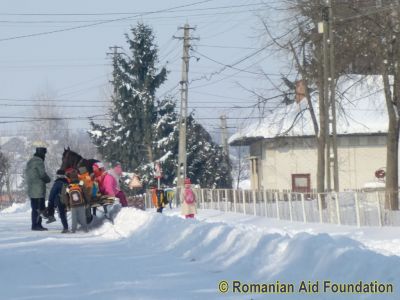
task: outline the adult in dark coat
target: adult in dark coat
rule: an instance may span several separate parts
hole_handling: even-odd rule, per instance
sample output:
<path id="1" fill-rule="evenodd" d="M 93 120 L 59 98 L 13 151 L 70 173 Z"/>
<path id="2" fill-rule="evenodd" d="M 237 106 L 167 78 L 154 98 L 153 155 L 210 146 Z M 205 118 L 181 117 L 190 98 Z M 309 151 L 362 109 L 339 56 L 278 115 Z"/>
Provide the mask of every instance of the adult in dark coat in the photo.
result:
<path id="1" fill-rule="evenodd" d="M 25 172 L 25 177 L 27 184 L 27 188 L 28 196 L 31 200 L 32 214 L 31 212 L 32 225 L 31 229 L 33 230 L 42 231 L 47 229 L 42 226 L 42 219 L 40 215 L 40 212 L 45 210 L 45 206 L 46 184 L 51 181 L 50 177 L 46 174 L 44 162 L 47 149 L 43 147 L 38 147 L 33 157 L 28 161 Z"/>
<path id="2" fill-rule="evenodd" d="M 56 172 L 57 177 L 53 184 L 53 185 L 50 191 L 48 205 L 48 209 L 54 211 L 54 208 L 57 207 L 63 228 L 62 233 L 69 233 L 68 226 L 67 216 L 66 209 L 66 203 L 64 203 L 65 194 L 66 192 L 66 188 L 68 184 L 67 178 L 65 174 L 65 171 L 60 169 Z"/>

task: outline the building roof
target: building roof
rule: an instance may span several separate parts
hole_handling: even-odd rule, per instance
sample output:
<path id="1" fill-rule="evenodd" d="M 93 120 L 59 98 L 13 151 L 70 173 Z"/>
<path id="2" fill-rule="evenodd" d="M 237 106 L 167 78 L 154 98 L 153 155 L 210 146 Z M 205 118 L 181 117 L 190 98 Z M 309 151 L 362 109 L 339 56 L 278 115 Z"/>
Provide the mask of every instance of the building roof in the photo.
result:
<path id="1" fill-rule="evenodd" d="M 353 75 L 340 78 L 338 85 L 337 100 L 337 135 L 359 135 L 382 133 L 387 133 L 388 121 L 387 111 L 381 76 L 367 76 Z M 229 145 L 247 145 L 257 140 L 264 139 L 268 139 L 285 136 L 290 137 L 313 136 L 315 134 L 306 98 L 299 103 L 294 103 L 289 105 L 281 104 L 275 109 L 267 113 L 265 117 L 260 119 L 256 122 L 251 122 L 244 126 L 229 138 Z M 317 99 L 318 95 L 314 94 L 312 97 L 314 108 L 318 118 L 318 103 Z"/>

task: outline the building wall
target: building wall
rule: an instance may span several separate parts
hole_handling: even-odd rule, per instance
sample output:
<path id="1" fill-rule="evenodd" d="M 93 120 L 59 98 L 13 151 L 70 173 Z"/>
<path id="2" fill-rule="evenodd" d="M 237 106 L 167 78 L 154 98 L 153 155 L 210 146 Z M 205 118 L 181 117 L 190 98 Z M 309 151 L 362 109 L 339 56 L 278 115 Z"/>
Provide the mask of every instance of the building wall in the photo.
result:
<path id="1" fill-rule="evenodd" d="M 266 140 L 254 143 L 250 148 L 250 154 L 252 158 L 258 157 L 258 184 L 253 176 L 252 180 L 252 188 L 269 189 L 292 189 L 292 174 L 310 174 L 311 180 L 311 189 L 316 188 L 317 154 L 316 146 L 313 138 L 278 138 L 280 139 Z M 378 169 L 385 166 L 386 162 L 386 136 L 345 136 L 338 138 L 339 174 L 339 180 L 340 190 L 362 188 L 366 182 L 375 181 L 374 172 Z"/>

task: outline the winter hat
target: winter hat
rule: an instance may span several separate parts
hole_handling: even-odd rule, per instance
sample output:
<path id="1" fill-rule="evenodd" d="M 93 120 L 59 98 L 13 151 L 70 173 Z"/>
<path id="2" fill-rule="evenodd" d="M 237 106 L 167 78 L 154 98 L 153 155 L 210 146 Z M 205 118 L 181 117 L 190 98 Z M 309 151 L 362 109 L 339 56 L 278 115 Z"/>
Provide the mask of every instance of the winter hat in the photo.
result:
<path id="1" fill-rule="evenodd" d="M 71 181 L 75 181 L 78 180 L 79 182 L 78 171 L 74 169 L 73 169 L 69 172 L 67 172 L 67 176 L 69 177 Z"/>
<path id="2" fill-rule="evenodd" d="M 46 157 L 47 149 L 45 147 L 37 147 L 35 152 L 35 156 L 42 158 L 44 161 L 45 155 Z"/>
<path id="3" fill-rule="evenodd" d="M 190 178 L 186 178 L 184 181 L 184 184 L 187 185 L 187 184 L 190 185 L 191 183 L 191 182 Z"/>
<path id="4" fill-rule="evenodd" d="M 56 171 L 56 175 L 59 176 L 65 176 L 65 171 L 61 169 L 60 169 Z"/>
<path id="5" fill-rule="evenodd" d="M 111 163 L 111 167 L 114 168 L 117 166 L 121 166 L 121 163 L 117 161 Z"/>
<path id="6" fill-rule="evenodd" d="M 93 168 L 103 169 L 104 168 L 104 164 L 103 163 L 99 161 L 100 162 L 97 162 L 93 164 Z"/>
<path id="7" fill-rule="evenodd" d="M 87 168 L 83 166 L 83 167 L 78 168 L 79 174 L 83 174 L 88 172 Z"/>

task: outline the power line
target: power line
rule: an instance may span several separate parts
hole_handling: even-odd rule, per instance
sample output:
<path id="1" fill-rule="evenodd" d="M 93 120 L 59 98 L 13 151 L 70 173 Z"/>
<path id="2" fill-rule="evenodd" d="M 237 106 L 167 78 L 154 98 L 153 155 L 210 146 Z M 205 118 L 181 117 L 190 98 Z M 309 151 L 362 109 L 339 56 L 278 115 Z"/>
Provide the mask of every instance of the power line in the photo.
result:
<path id="1" fill-rule="evenodd" d="M 146 20 L 172 19 L 187 17 L 192 17 L 190 18 L 199 17 L 206 17 L 211 16 L 228 15 L 241 14 L 259 11 L 257 10 L 242 10 L 238 11 L 228 11 L 213 13 L 188 14 L 182 15 L 158 16 L 151 17 L 147 17 Z M 94 20 L 86 20 L 54 21 L 50 20 L 46 21 L 0 21 L 0 24 L 12 24 L 8 26 L 17 27 L 12 25 L 14 24 L 16 25 L 23 24 L 63 24 L 86 23 L 101 22 L 106 22 L 110 20 L 98 20 L 92 19 Z M 121 22 L 126 21 L 131 21 L 138 17 L 134 16 L 128 18 L 124 20 L 120 20 Z M 61 25 L 54 25 L 50 26 L 45 26 L 47 27 L 58 28 L 63 26 Z M 44 26 L 37 26 L 40 27 L 46 27 Z"/>
<path id="2" fill-rule="evenodd" d="M 260 48 L 252 47 L 237 46 L 219 45 L 213 45 L 201 44 L 197 44 L 196 46 L 208 48 L 213 48 L 230 49 L 234 49 L 251 50 L 256 50 Z"/>
<path id="3" fill-rule="evenodd" d="M 222 6 L 202 8 L 190 9 L 181 10 L 176 8 L 182 8 L 213 1 L 214 0 L 208 0 L 206 1 L 202 1 L 170 8 L 166 10 L 153 11 L 135 12 L 114 12 L 108 13 L 110 12 L 104 13 L 0 13 L 0 15 L 5 16 L 88 16 L 111 15 L 140 15 L 155 14 L 163 12 L 167 13 L 184 12 L 198 11 L 213 10 L 222 9 L 229 8 L 227 9 L 234 8 L 256 6 L 264 5 L 261 3 L 255 3 L 236 5 Z"/>
<path id="4" fill-rule="evenodd" d="M 114 19 L 88 24 L 61 29 L 49 31 L 41 32 L 30 34 L 16 36 L 0 39 L 0 42 L 25 38 L 46 35 L 63 32 L 92 27 L 104 24 L 120 21 L 129 19 L 133 17 L 143 16 L 148 15 L 171 11 L 171 10 L 179 8 L 188 7 L 209 2 L 213 0 L 205 0 L 192 3 L 164 9 L 155 11 L 151 11 L 143 13 L 136 14 L 135 16 L 132 16 Z"/>
<path id="5" fill-rule="evenodd" d="M 92 103 L 108 103 L 112 104 L 113 102 L 112 100 L 88 99 L 81 98 L 77 99 L 62 99 L 64 98 L 57 99 L 53 98 L 49 99 L 44 99 L 34 98 L 30 99 L 18 98 L 0 98 L 0 101 L 11 102 L 40 102 L 33 105 L 46 106 L 48 105 L 45 103 L 54 103 L 54 102 L 62 104 L 62 102 L 71 103 L 83 103 L 87 102 Z M 215 96 L 222 98 L 237 100 L 242 100 L 240 101 L 229 101 L 229 102 L 221 100 L 197 99 L 191 100 L 192 103 L 200 104 L 213 103 L 221 103 L 225 104 L 230 103 L 248 103 L 250 99 L 244 98 L 239 98 L 216 95 Z M 197 93 L 200 94 L 207 94 L 205 93 Z M 25 105 L 31 105 L 30 103 Z M 0 104 L 0 106 L 2 105 L 4 104 Z M 92 107 L 94 106 L 89 106 Z"/>
<path id="6" fill-rule="evenodd" d="M 283 76 L 280 74 L 270 74 L 258 72 L 248 71 L 243 69 L 237 68 L 235 66 L 252 57 L 263 51 L 269 47 L 265 46 L 248 55 L 236 62 L 232 64 L 227 64 L 216 60 L 204 54 L 203 54 L 196 50 L 192 49 L 192 51 L 196 53 L 206 59 L 223 66 L 221 70 L 217 72 L 213 72 L 212 74 L 217 73 L 217 74 L 223 72 L 226 68 L 230 68 L 242 72 L 259 75 L 279 76 Z"/>

